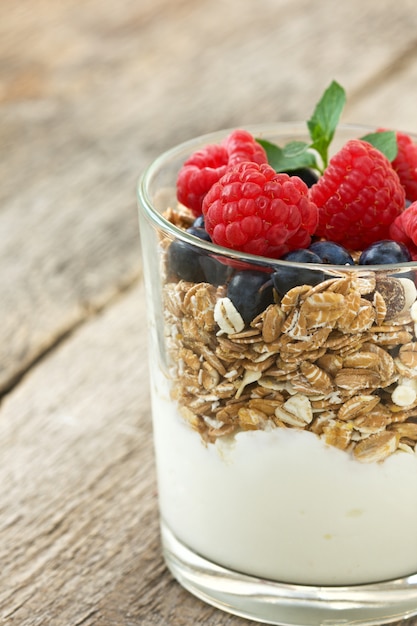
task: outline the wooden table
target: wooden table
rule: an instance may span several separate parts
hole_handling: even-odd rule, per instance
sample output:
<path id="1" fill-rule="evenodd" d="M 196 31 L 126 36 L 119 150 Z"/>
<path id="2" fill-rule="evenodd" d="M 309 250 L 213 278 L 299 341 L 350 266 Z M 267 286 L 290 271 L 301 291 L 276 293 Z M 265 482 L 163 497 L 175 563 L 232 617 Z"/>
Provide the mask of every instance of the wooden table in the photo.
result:
<path id="1" fill-rule="evenodd" d="M 146 164 L 164 149 L 200 133 L 259 122 L 307 119 L 323 89 L 335 78 L 346 87 L 349 103 L 342 119 L 417 131 L 417 13 L 414 0 L 336 3 L 331 0 L 199 0 L 61 0 L 2 0 L 0 8 L 0 278 L 0 391 L 0 624 L 32 626 L 235 625 L 254 624 L 210 608 L 181 589 L 166 571 L 161 558 L 149 404 L 143 287 L 135 201 L 135 181 Z"/>

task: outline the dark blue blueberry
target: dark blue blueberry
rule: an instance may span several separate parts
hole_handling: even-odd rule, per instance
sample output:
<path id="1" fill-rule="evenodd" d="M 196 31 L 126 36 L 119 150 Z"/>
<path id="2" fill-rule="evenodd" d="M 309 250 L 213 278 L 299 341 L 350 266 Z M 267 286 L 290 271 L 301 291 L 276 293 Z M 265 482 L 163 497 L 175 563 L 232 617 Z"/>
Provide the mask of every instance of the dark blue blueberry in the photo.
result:
<path id="1" fill-rule="evenodd" d="M 228 284 L 227 292 L 227 296 L 232 302 L 240 314 L 245 323 L 249 324 L 257 315 L 274 302 L 273 293 L 273 289 L 271 281 L 271 275 L 260 271 L 252 270 L 243 270 L 235 273 Z"/>
<path id="2" fill-rule="evenodd" d="M 193 225 L 192 227 L 187 228 L 186 232 L 195 236 L 199 238 L 200 239 L 211 242 L 211 238 L 207 231 L 203 228 L 201 227 L 197 227 Z"/>
<path id="3" fill-rule="evenodd" d="M 308 187 L 312 187 L 318 180 L 318 175 L 312 170 L 308 168 L 301 168 L 286 172 L 291 176 L 295 175 L 302 179 Z"/>
<path id="4" fill-rule="evenodd" d="M 199 260 L 200 265 L 203 271 L 205 281 L 215 286 L 224 285 L 228 280 L 233 271 L 232 267 L 222 262 L 217 258 L 210 254 L 201 254 Z"/>
<path id="5" fill-rule="evenodd" d="M 192 225 L 193 227 L 197 228 L 201 228 L 205 229 L 205 224 L 204 215 L 201 214 L 195 219 Z"/>
<path id="6" fill-rule="evenodd" d="M 212 255 L 205 251 L 193 245 L 176 239 L 169 247 L 167 255 L 167 261 L 169 270 L 181 279 L 190 282 L 207 282 L 216 286 L 226 282 L 232 271 L 230 267 L 224 264 Z M 205 241 L 212 241 L 205 228 L 192 226 L 186 230 L 188 233 Z"/>
<path id="7" fill-rule="evenodd" d="M 315 253 L 320 259 L 321 263 L 324 263 L 334 265 L 354 265 L 354 260 L 346 249 L 342 246 L 334 242 L 326 241 L 318 241 L 310 245 L 309 250 Z"/>
<path id="8" fill-rule="evenodd" d="M 168 272 L 172 273 L 180 279 L 190 282 L 204 282 L 205 278 L 204 271 L 200 264 L 201 250 L 190 244 L 179 240 L 175 240 L 170 245 L 167 252 L 167 262 Z"/>
<path id="9" fill-rule="evenodd" d="M 407 247 L 402 243 L 390 240 L 383 240 L 372 244 L 363 251 L 359 259 L 359 265 L 396 264 L 411 261 L 411 256 Z"/>
<path id="10" fill-rule="evenodd" d="M 325 278 L 325 273 L 320 270 L 310 270 L 306 268 L 292 267 L 288 264 L 284 266 L 277 266 L 276 270 L 272 275 L 272 281 L 275 288 L 279 295 L 282 296 L 296 286 L 305 284 L 313 286 L 322 282 Z M 301 249 L 290 252 L 283 256 L 281 260 L 300 263 L 322 263 L 320 257 L 310 250 L 305 249 Z"/>

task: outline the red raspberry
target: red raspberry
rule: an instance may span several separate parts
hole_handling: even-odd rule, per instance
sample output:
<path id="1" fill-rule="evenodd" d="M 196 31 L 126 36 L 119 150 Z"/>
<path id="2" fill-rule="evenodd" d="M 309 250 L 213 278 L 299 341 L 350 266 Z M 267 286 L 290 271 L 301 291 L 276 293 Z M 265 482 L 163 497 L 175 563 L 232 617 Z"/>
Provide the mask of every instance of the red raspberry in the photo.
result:
<path id="1" fill-rule="evenodd" d="M 264 149 L 254 138 L 250 133 L 244 130 L 235 130 L 220 144 L 211 144 L 196 152 L 187 159 L 180 170 L 177 180 L 177 197 L 180 202 L 192 210 L 195 216 L 201 215 L 203 198 L 214 183 L 218 181 L 224 174 L 228 167 L 243 161 L 252 161 L 256 163 L 267 163 L 267 157 Z"/>
<path id="2" fill-rule="evenodd" d="M 303 246 L 307 247 L 311 241 L 310 235 L 314 232 L 317 224 L 317 207 L 308 199 L 308 187 L 299 177 L 276 173 L 268 164 L 259 164 L 252 162 L 243 162 L 228 170 L 224 176 L 209 190 L 203 202 L 203 211 L 206 229 L 216 244 L 248 253 L 275 258 L 279 258 L 288 251 Z"/>
<path id="3" fill-rule="evenodd" d="M 315 234 L 328 240 L 337 242 L 352 250 L 364 249 L 373 242 L 388 238 L 389 226 L 405 207 L 405 193 L 398 176 L 385 156 L 378 150 L 365 141 L 354 139 L 347 142 L 331 160 L 323 175 L 315 185 L 310 188 L 310 198 L 319 208 L 319 224 Z"/>
<path id="4" fill-rule="evenodd" d="M 405 189 L 407 199 L 413 202 L 417 200 L 417 146 L 413 141 L 410 136 L 397 131 L 396 135 L 398 148 L 398 152 L 396 157 L 392 163 L 392 166 L 398 174 L 402 185 Z"/>
<path id="5" fill-rule="evenodd" d="M 264 149 L 254 138 L 250 133 L 244 130 L 234 130 L 223 142 L 223 144 L 229 157 L 228 166 L 232 166 L 244 161 L 250 161 L 260 164 L 268 162 L 266 153 Z"/>
<path id="6" fill-rule="evenodd" d="M 417 201 L 416 201 L 404 210 L 394 221 L 391 225 L 389 232 L 390 238 L 397 242 L 404 243 L 409 250 L 413 260 L 417 261 Z"/>

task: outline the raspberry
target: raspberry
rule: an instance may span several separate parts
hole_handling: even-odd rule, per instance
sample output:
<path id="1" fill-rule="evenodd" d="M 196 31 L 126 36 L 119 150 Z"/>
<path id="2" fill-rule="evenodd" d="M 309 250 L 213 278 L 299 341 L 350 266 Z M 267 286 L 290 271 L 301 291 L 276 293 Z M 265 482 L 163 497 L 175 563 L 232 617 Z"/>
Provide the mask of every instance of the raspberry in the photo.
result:
<path id="1" fill-rule="evenodd" d="M 244 130 L 235 130 L 222 142 L 229 156 L 228 166 L 232 166 L 244 161 L 251 161 L 259 164 L 268 162 L 266 153 L 264 149 L 254 138 L 250 133 Z"/>
<path id="2" fill-rule="evenodd" d="M 398 152 L 396 157 L 392 163 L 392 166 L 396 171 L 405 190 L 407 199 L 413 202 L 417 200 L 417 146 L 413 141 L 410 136 L 397 131 L 396 135 L 398 148 Z"/>
<path id="3" fill-rule="evenodd" d="M 331 160 L 322 177 L 310 190 L 310 198 L 319 208 L 319 222 L 316 235 L 341 244 L 352 250 L 364 249 L 373 242 L 388 238 L 389 226 L 405 207 L 405 193 L 398 176 L 385 156 L 367 142 L 358 139 L 354 139 L 347 142 Z"/>
<path id="4" fill-rule="evenodd" d="M 300 178 L 281 173 L 277 174 L 269 164 L 259 164 L 252 162 L 243 162 L 230 169 L 209 191 L 203 201 L 203 211 L 206 228 L 215 244 L 253 254 L 278 258 L 287 252 L 301 246 L 307 247 L 311 241 L 311 235 L 317 226 L 317 207 L 308 197 L 308 187 Z"/>
<path id="5" fill-rule="evenodd" d="M 220 144 L 211 144 L 192 154 L 184 163 L 177 178 L 177 197 L 180 202 L 192 210 L 195 216 L 201 215 L 203 198 L 214 183 L 218 181 L 225 173 L 227 168 L 243 161 L 252 161 L 259 164 L 267 162 L 267 157 L 264 149 L 254 138 L 250 133 L 244 130 L 235 130 Z"/>
<path id="6" fill-rule="evenodd" d="M 390 238 L 397 242 L 405 244 L 409 250 L 413 261 L 417 261 L 417 201 L 416 201 L 404 210 L 394 221 L 391 225 L 389 230 Z"/>

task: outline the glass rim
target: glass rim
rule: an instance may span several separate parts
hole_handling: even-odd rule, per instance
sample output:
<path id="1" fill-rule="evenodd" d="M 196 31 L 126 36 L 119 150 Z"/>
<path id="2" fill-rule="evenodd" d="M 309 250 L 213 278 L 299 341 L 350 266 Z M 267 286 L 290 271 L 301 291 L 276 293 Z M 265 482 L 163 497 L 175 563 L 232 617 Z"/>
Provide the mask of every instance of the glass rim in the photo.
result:
<path id="1" fill-rule="evenodd" d="M 171 238 L 180 240 L 213 255 L 227 258 L 243 265 L 264 267 L 288 267 L 321 271 L 325 268 L 326 272 L 338 274 L 346 272 L 355 274 L 368 271 L 390 273 L 395 272 L 399 269 L 406 270 L 417 266 L 417 261 L 412 261 L 390 264 L 364 265 L 335 265 L 323 263 L 310 263 L 290 261 L 257 255 L 227 248 L 198 238 L 180 228 L 166 219 L 154 205 L 149 192 L 149 184 L 155 174 L 172 158 L 178 157 L 184 152 L 184 161 L 188 150 L 190 155 L 198 146 L 218 142 L 237 127 L 222 129 L 194 137 L 178 144 L 160 154 L 146 167 L 139 178 L 137 186 L 137 199 L 147 218 Z M 286 135 L 308 133 L 306 122 L 295 121 L 244 125 L 238 127 L 246 130 L 256 136 L 286 134 Z M 344 132 L 356 132 L 364 134 L 376 131 L 374 126 L 362 124 L 352 124 L 344 123 L 337 126 L 335 137 Z"/>

